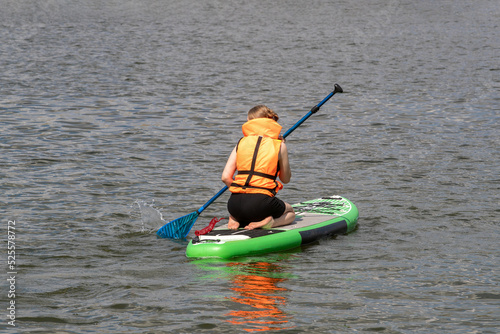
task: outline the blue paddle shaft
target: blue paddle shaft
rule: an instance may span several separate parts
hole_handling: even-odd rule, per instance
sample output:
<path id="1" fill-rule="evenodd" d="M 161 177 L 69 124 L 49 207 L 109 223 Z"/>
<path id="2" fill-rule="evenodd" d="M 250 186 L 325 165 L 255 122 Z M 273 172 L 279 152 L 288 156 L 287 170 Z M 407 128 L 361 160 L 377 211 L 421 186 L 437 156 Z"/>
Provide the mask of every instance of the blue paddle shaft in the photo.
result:
<path id="1" fill-rule="evenodd" d="M 318 104 L 311 109 L 308 113 L 293 126 L 287 131 L 285 133 L 282 138 L 285 138 L 290 134 L 304 122 L 313 114 L 317 112 L 321 107 L 321 106 L 329 100 L 335 93 L 343 91 L 341 87 L 337 84 L 335 84 L 335 89 L 326 97 Z"/>
<path id="2" fill-rule="evenodd" d="M 198 214 L 201 214 L 202 210 L 203 211 L 210 205 L 219 197 L 228 189 L 227 185 L 226 185 L 213 197 L 199 209 L 197 210 Z"/>

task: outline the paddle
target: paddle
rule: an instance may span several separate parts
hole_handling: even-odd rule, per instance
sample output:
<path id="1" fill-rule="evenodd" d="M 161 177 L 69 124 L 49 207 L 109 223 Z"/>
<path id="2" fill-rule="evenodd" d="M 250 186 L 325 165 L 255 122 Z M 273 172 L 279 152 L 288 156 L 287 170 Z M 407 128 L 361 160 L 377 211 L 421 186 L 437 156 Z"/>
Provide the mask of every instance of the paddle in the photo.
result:
<path id="1" fill-rule="evenodd" d="M 220 191 L 200 208 L 196 211 L 182 217 L 176 219 L 166 224 L 157 231 L 157 236 L 164 238 L 182 239 L 185 238 L 193 226 L 198 216 L 221 195 L 229 188 L 225 185 Z M 337 84 L 334 85 L 334 90 L 318 104 L 311 109 L 308 113 L 286 132 L 283 136 L 284 139 L 303 123 L 312 115 L 318 111 L 324 103 L 326 103 L 331 97 L 337 93 L 342 93 L 343 91 L 341 87 Z"/>

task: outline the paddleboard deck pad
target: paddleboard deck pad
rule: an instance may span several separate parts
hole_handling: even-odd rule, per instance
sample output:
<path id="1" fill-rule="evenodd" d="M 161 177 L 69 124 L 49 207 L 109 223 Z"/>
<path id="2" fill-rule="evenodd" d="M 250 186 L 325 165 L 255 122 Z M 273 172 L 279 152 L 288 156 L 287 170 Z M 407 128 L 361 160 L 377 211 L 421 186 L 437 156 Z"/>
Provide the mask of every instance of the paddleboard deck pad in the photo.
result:
<path id="1" fill-rule="evenodd" d="M 349 233 L 355 229 L 358 219 L 358 210 L 352 202 L 342 196 L 329 196 L 292 205 L 296 213 L 295 221 L 291 224 L 275 228 L 247 230 L 243 229 L 233 230 L 228 229 L 226 224 L 216 228 L 206 235 L 197 236 L 189 242 L 186 251 L 187 258 L 205 258 L 210 257 L 227 259 L 242 256 L 256 255 L 282 251 L 294 248 L 304 244 L 310 243 L 326 236 Z"/>

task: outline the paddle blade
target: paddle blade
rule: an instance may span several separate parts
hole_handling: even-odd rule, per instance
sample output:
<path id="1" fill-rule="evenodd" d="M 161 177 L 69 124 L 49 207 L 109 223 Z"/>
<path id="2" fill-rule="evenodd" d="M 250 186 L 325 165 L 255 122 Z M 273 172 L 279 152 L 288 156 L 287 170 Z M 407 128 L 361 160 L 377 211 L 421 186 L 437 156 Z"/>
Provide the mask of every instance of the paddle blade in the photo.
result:
<path id="1" fill-rule="evenodd" d="M 185 238 L 193 226 L 196 220 L 199 215 L 196 211 L 192 213 L 174 220 L 166 224 L 157 231 L 157 235 L 162 238 L 166 238 L 181 239 Z"/>

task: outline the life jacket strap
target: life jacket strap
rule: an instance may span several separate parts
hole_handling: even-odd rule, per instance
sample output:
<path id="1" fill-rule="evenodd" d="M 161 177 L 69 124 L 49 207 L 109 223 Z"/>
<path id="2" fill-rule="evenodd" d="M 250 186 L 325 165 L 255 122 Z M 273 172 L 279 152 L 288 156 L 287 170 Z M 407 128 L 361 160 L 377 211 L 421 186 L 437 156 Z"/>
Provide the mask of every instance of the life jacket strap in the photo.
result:
<path id="1" fill-rule="evenodd" d="M 236 183 L 232 183 L 231 186 L 236 187 L 238 187 L 244 189 L 249 188 L 256 189 L 260 189 L 268 191 L 274 195 L 276 195 L 276 188 L 272 189 L 261 187 L 245 185 L 243 186 Z"/>
<path id="2" fill-rule="evenodd" d="M 273 180 L 275 180 L 277 176 L 278 175 L 264 174 L 266 173 L 256 172 L 254 170 L 253 175 L 262 177 L 267 178 Z M 249 174 L 252 172 L 250 171 L 238 171 L 238 175 L 244 175 Z"/>
<path id="3" fill-rule="evenodd" d="M 263 138 L 262 136 L 259 136 L 255 147 L 253 156 L 250 170 L 248 174 L 248 176 L 244 185 L 248 187 L 253 176 L 254 174 L 255 176 L 255 167 L 259 149 Z"/>

